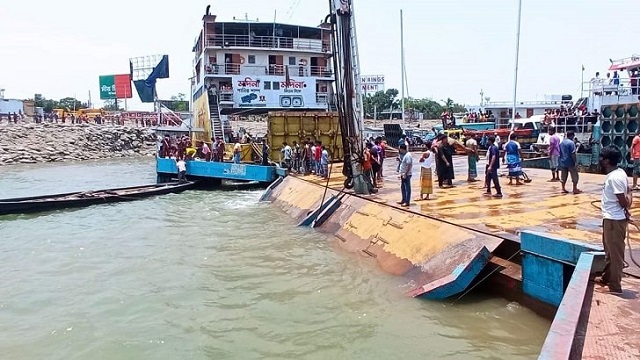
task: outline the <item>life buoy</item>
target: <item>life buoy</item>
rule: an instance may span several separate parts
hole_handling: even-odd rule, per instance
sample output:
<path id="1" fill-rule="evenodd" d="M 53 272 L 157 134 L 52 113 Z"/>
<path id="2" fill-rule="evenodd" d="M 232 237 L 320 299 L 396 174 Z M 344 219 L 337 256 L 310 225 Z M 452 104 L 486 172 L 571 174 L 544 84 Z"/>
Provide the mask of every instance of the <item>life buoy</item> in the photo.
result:
<path id="1" fill-rule="evenodd" d="M 239 60 L 240 64 L 244 64 L 245 62 L 245 58 L 241 56 L 240 56 Z"/>

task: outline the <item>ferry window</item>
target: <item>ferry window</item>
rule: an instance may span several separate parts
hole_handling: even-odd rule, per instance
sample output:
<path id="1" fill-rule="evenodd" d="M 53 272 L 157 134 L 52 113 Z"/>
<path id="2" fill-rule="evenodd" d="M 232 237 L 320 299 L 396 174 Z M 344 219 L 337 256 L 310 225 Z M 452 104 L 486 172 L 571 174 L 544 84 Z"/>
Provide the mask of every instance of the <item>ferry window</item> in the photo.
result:
<path id="1" fill-rule="evenodd" d="M 297 65 L 296 58 L 297 57 L 289 57 L 289 65 L 293 66 Z"/>
<path id="2" fill-rule="evenodd" d="M 279 82 L 273 82 L 272 87 L 273 90 L 277 90 L 281 87 L 280 86 Z"/>
<path id="3" fill-rule="evenodd" d="M 264 89 L 267 90 L 271 90 L 271 83 L 272 82 L 266 81 L 264 83 Z"/>
<path id="4" fill-rule="evenodd" d="M 255 64 L 256 62 L 256 60 L 255 55 L 248 55 L 248 63 L 251 64 Z"/>

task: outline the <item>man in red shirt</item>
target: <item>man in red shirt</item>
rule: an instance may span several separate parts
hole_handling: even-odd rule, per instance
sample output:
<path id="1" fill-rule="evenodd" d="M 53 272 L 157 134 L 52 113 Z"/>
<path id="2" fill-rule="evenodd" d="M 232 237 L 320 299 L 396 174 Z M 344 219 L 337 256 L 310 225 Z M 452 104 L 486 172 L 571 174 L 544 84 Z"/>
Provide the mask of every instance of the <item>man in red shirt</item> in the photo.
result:
<path id="1" fill-rule="evenodd" d="M 373 173 L 372 160 L 371 150 L 373 146 L 370 142 L 367 142 L 366 147 L 364 152 L 363 171 L 367 179 L 367 182 L 371 184 L 376 188 L 376 179 Z"/>
<path id="2" fill-rule="evenodd" d="M 631 150 L 631 159 L 633 162 L 633 183 L 632 190 L 636 191 L 639 189 L 637 184 L 640 173 L 640 128 L 636 133 L 636 135 L 632 141 Z"/>

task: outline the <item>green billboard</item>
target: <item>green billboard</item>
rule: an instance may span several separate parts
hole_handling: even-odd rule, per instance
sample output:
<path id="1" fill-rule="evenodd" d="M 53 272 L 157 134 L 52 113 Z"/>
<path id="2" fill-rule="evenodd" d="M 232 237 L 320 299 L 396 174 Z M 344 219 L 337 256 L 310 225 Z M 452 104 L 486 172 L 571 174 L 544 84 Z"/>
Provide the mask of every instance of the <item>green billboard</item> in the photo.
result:
<path id="1" fill-rule="evenodd" d="M 132 98 L 132 92 L 130 78 L 130 74 L 121 74 L 119 75 L 111 75 L 99 76 L 100 99 L 104 100 L 109 99 L 115 99 Z"/>

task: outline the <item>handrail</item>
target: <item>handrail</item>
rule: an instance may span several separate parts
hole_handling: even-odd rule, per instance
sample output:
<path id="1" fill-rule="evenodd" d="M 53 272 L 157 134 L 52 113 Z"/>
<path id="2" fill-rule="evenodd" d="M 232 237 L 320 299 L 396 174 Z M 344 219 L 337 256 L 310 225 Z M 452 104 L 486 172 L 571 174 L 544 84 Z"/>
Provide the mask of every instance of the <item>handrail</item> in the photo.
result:
<path id="1" fill-rule="evenodd" d="M 162 112 L 162 116 L 163 115 L 167 117 L 167 124 L 169 125 L 176 126 L 180 126 L 184 123 L 183 119 L 172 110 L 167 107 L 161 103 L 159 103 L 162 110 L 166 110 L 166 112 Z M 171 122 L 170 124 L 168 123 Z"/>
<path id="2" fill-rule="evenodd" d="M 288 68 L 290 77 L 318 77 L 333 78 L 333 73 L 328 66 L 278 65 L 280 64 L 254 65 L 248 65 L 240 63 L 227 63 L 223 65 L 219 64 L 209 64 L 205 65 L 205 75 L 242 75 L 253 76 L 266 75 L 285 76 Z"/>
<path id="3" fill-rule="evenodd" d="M 259 36 L 247 35 L 215 34 L 212 38 L 207 39 L 206 46 L 219 47 L 242 47 L 265 48 L 275 48 L 301 50 L 320 52 L 329 52 L 329 45 L 323 45 L 322 39 L 315 39 L 284 37 Z"/>
<path id="4" fill-rule="evenodd" d="M 580 255 L 579 259 L 567 288 L 564 294 L 542 348 L 538 360 L 554 359 L 555 360 L 570 359 L 576 338 L 583 307 L 592 305 L 586 302 L 589 289 L 589 280 L 593 270 L 596 258 L 603 257 L 604 253 L 594 252 L 585 252 Z"/>
<path id="5" fill-rule="evenodd" d="M 539 101 L 518 101 L 515 105 L 533 106 L 538 105 L 564 105 L 569 101 L 563 100 L 541 100 Z M 513 102 L 505 101 L 495 101 L 493 102 L 487 102 L 482 106 L 483 108 L 498 107 L 502 107 L 502 106 L 510 108 L 513 106 Z"/>

